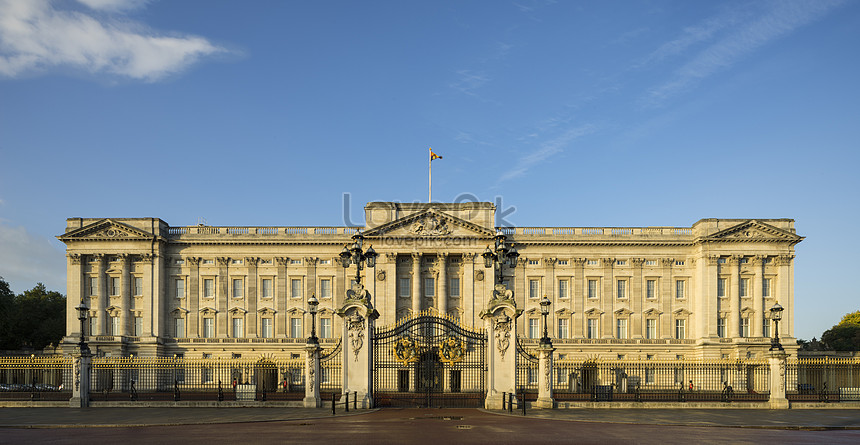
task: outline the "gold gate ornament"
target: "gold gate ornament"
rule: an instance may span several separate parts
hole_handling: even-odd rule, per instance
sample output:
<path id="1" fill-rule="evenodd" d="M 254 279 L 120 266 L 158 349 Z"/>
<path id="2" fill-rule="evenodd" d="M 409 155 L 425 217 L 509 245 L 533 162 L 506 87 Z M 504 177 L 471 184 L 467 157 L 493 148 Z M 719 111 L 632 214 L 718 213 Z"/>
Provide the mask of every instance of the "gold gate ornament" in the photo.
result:
<path id="1" fill-rule="evenodd" d="M 451 364 L 462 361 L 465 356 L 465 342 L 461 341 L 458 342 L 454 337 L 449 337 L 441 342 L 439 350 L 440 361 Z"/>
<path id="2" fill-rule="evenodd" d="M 408 337 L 398 339 L 394 346 L 394 352 L 395 360 L 403 365 L 407 365 L 410 363 L 414 363 L 419 361 L 418 347 L 416 341 Z"/>

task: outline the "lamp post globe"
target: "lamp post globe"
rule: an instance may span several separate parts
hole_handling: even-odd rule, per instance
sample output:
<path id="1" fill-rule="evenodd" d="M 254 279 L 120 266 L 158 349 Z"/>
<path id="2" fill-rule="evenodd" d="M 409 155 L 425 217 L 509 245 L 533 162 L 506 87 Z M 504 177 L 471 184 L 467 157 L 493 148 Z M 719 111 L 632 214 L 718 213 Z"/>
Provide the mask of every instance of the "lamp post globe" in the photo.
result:
<path id="1" fill-rule="evenodd" d="M 771 340 L 771 345 L 770 350 L 773 351 L 777 350 L 782 351 L 784 350 L 779 340 L 779 331 L 778 324 L 781 319 L 782 313 L 784 309 L 777 301 L 769 310 L 770 314 L 770 318 L 774 321 L 774 332 L 773 337 Z"/>

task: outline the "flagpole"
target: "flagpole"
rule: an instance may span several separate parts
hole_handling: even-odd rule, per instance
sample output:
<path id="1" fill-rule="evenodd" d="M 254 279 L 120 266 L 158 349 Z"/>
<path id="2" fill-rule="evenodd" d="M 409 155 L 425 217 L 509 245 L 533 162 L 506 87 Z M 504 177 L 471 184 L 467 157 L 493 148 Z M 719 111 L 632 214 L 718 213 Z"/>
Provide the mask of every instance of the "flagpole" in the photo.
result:
<path id="1" fill-rule="evenodd" d="M 428 165 L 428 171 L 429 175 L 428 180 L 428 203 L 432 202 L 432 155 L 428 155 L 429 162 Z"/>

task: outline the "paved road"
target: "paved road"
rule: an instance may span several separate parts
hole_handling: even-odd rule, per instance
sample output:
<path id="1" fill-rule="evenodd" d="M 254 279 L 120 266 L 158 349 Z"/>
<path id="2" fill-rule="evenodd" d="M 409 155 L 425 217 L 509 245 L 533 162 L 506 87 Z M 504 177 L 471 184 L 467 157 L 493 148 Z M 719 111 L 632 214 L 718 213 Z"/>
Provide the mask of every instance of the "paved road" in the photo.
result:
<path id="1" fill-rule="evenodd" d="M 699 443 L 860 443 L 860 429 L 807 430 L 748 427 L 680 426 L 671 422 L 682 416 L 706 416 L 708 410 L 684 410 L 679 413 L 638 413 L 650 416 L 639 421 L 657 422 L 650 424 L 606 423 L 632 414 L 606 410 L 590 410 L 592 421 L 572 420 L 561 411 L 552 419 L 533 416 L 511 416 L 471 409 L 387 409 L 343 417 L 332 417 L 320 410 L 266 409 L 216 409 L 220 421 L 236 419 L 239 423 L 200 423 L 214 413 L 209 412 L 191 413 L 194 409 L 162 409 L 164 417 L 180 421 L 196 416 L 198 423 L 173 426 L 102 427 L 26 428 L 0 427 L 0 443 L 40 443 L 63 444 L 92 443 L 265 443 L 280 442 L 301 443 L 414 443 L 419 444 L 522 443 L 640 443 L 644 444 Z M 834 427 L 842 428 L 860 425 L 860 416 L 840 411 L 832 412 L 843 417 Z M 294 419 L 300 410 L 307 416 L 303 419 L 258 421 L 261 415 Z M 739 411 L 738 417 L 754 418 L 758 413 L 751 411 Z M 0 417 L 5 425 L 8 412 L 0 409 Z M 733 416 L 730 412 L 720 417 L 725 421 Z M 806 412 L 808 418 L 818 416 L 817 412 Z M 312 418 L 315 411 L 325 417 Z M 262 410 L 264 414 L 252 412 Z M 115 414 L 114 420 L 122 416 Z"/>

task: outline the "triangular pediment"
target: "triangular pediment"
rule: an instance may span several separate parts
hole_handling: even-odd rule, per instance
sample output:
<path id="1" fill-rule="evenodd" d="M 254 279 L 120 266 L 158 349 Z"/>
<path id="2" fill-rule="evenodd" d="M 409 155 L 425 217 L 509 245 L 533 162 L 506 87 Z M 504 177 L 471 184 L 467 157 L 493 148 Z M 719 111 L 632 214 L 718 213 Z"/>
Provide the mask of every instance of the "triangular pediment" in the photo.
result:
<path id="1" fill-rule="evenodd" d="M 494 231 L 435 209 L 431 208 L 387 223 L 364 232 L 365 237 L 373 237 L 378 236 L 412 238 L 439 237 L 465 237 L 488 238 L 494 236 Z"/>
<path id="2" fill-rule="evenodd" d="M 154 236 L 150 233 L 133 227 L 123 223 L 109 219 L 104 219 L 94 223 L 69 232 L 57 237 L 60 241 L 81 240 L 151 240 Z"/>
<path id="3" fill-rule="evenodd" d="M 804 238 L 793 233 L 756 220 L 749 220 L 715 233 L 707 237 L 706 240 L 711 241 L 771 241 L 779 241 L 798 242 Z"/>

